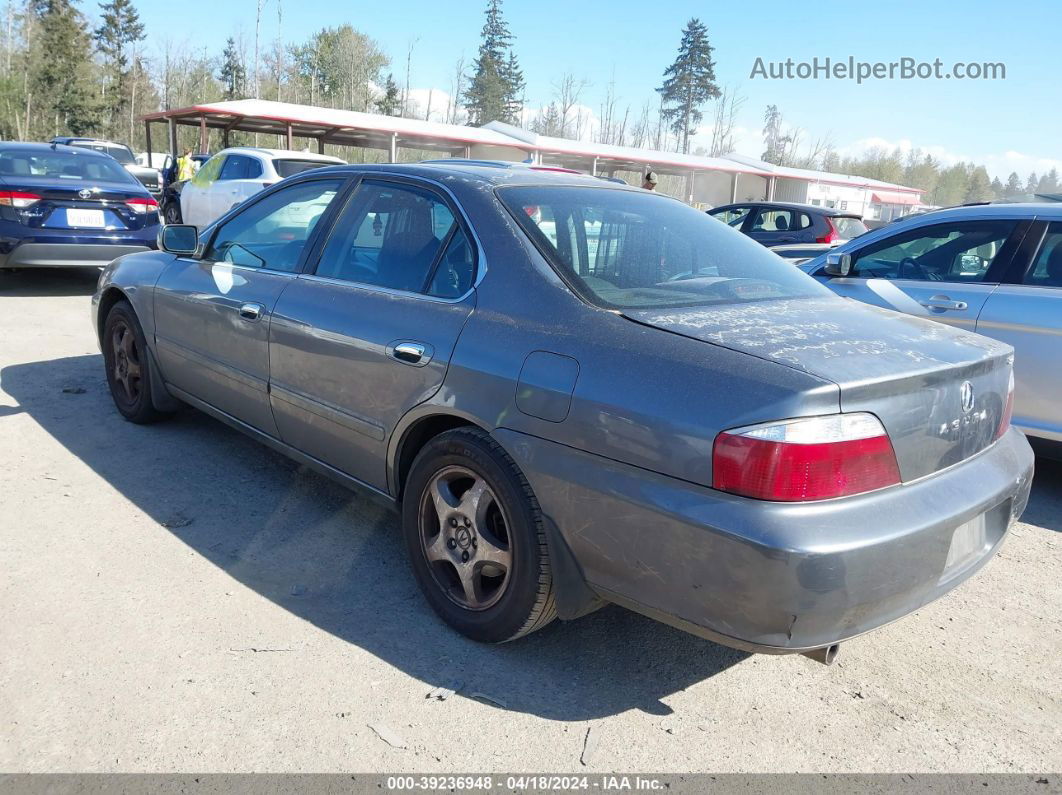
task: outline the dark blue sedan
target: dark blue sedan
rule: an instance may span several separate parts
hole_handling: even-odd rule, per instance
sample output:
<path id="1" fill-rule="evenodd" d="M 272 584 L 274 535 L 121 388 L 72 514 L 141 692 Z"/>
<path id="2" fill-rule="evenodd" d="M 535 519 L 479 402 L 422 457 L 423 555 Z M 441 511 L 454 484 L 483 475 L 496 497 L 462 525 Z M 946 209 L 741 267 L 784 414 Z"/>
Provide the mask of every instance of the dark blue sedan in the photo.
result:
<path id="1" fill-rule="evenodd" d="M 0 269 L 51 267 L 99 267 L 125 254 L 155 249 L 159 225 L 158 206 L 145 187 L 109 156 L 88 150 L 59 145 L 14 142 L 0 144 Z"/>

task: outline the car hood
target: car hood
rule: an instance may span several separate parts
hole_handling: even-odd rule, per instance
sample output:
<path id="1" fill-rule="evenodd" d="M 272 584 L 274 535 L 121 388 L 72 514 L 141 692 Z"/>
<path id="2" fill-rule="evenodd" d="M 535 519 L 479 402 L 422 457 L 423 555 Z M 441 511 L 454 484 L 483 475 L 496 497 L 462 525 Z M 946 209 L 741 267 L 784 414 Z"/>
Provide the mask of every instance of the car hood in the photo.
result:
<path id="1" fill-rule="evenodd" d="M 791 367 L 837 384 L 841 411 L 868 411 L 879 417 L 892 439 L 904 480 L 920 477 L 967 458 L 991 444 L 1004 412 L 1014 350 L 1007 344 L 937 323 L 833 296 L 758 302 L 692 309 L 626 310 L 623 315 L 640 323 Z M 975 397 L 972 408 L 961 405 L 965 382 L 969 382 Z"/>

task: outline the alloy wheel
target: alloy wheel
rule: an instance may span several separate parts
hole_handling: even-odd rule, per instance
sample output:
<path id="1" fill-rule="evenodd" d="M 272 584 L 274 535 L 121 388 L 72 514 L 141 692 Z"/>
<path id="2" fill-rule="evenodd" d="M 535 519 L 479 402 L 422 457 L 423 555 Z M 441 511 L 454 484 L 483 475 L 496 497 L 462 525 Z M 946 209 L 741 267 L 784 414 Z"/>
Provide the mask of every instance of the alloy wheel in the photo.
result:
<path id="1" fill-rule="evenodd" d="M 113 381 L 120 391 L 119 397 L 125 402 L 131 405 L 136 403 L 141 393 L 141 382 L 143 370 L 135 335 L 129 324 L 123 319 L 119 319 L 113 325 L 111 333 L 112 375 Z"/>
<path id="2" fill-rule="evenodd" d="M 496 604 L 506 591 L 513 566 L 513 552 L 508 523 L 501 505 L 490 487 L 482 477 L 466 467 L 449 466 L 433 475 L 422 495 L 419 514 L 421 546 L 434 580 L 449 599 L 465 609 L 484 610 Z"/>

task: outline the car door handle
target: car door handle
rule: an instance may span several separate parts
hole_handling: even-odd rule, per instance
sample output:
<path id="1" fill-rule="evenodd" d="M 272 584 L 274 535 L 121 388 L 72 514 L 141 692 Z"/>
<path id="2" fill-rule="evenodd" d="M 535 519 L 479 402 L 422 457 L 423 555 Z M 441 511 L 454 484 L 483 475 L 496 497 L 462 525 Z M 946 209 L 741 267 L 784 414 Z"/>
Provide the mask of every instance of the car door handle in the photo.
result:
<path id="1" fill-rule="evenodd" d="M 415 342 L 400 342 L 393 345 L 391 349 L 391 356 L 402 363 L 420 366 L 427 364 L 431 357 L 431 352 L 426 344 Z"/>
<path id="2" fill-rule="evenodd" d="M 244 303 L 239 308 L 239 316 L 243 319 L 250 321 L 256 321 L 260 319 L 264 311 L 264 306 L 256 303 Z"/>
<path id="3" fill-rule="evenodd" d="M 962 311 L 968 309 L 968 302 L 952 300 L 947 296 L 940 295 L 932 297 L 926 301 L 919 302 L 926 309 L 941 311 Z"/>

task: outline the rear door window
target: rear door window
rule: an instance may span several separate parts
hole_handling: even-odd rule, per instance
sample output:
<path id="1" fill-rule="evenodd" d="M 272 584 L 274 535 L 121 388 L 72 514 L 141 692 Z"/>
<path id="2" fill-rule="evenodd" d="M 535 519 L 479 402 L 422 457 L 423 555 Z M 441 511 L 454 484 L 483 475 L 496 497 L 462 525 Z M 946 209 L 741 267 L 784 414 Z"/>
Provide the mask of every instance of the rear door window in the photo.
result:
<path id="1" fill-rule="evenodd" d="M 262 172 L 261 164 L 254 158 L 244 155 L 235 154 L 227 157 L 219 175 L 218 180 L 230 180 L 253 179 L 261 176 Z"/>
<path id="2" fill-rule="evenodd" d="M 750 231 L 755 232 L 782 232 L 805 229 L 811 226 L 811 220 L 807 214 L 790 210 L 761 210 L 753 222 Z"/>
<path id="3" fill-rule="evenodd" d="M 1038 254 L 1031 267 L 1024 276 L 1023 283 L 1030 286 L 1062 288 L 1062 222 L 1052 222 L 1048 227 Z"/>
<path id="4" fill-rule="evenodd" d="M 317 265 L 316 275 L 401 291 L 420 292 L 439 297 L 456 298 L 467 292 L 471 285 L 475 267 L 470 244 L 448 205 L 432 192 L 410 185 L 367 180 L 353 194 L 338 219 Z"/>

